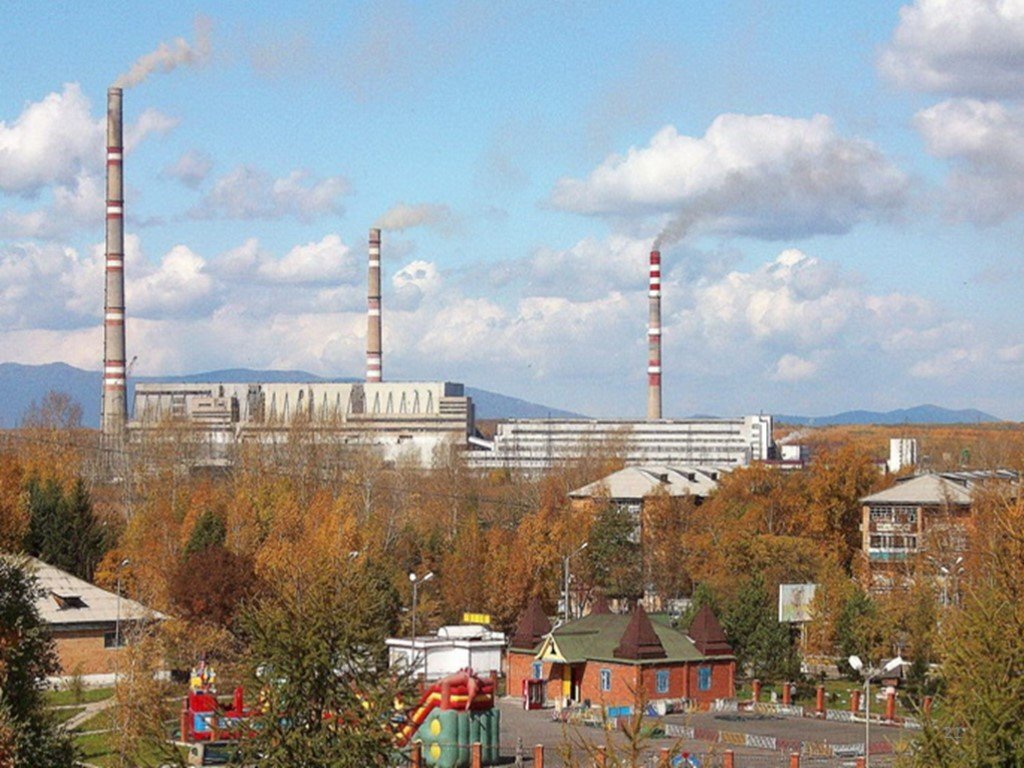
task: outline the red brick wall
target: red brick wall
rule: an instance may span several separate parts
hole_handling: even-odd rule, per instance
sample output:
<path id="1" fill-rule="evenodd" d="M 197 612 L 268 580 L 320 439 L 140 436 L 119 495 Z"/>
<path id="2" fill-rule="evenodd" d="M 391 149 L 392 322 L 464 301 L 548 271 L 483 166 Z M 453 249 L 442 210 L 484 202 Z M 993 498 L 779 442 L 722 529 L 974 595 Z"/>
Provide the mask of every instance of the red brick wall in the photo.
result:
<path id="1" fill-rule="evenodd" d="M 583 664 L 580 691 L 581 699 L 606 706 L 628 706 L 633 704 L 641 673 L 648 700 L 689 698 L 697 701 L 706 702 L 721 698 L 734 697 L 735 662 L 731 660 L 709 660 L 704 662 L 641 666 L 613 662 L 591 661 Z M 508 695 L 522 696 L 522 680 L 532 678 L 532 665 L 535 659 L 532 654 L 510 651 L 508 655 Z M 544 679 L 548 680 L 546 700 L 550 703 L 562 697 L 562 665 L 543 662 Z M 699 691 L 698 670 L 701 666 L 712 666 L 712 685 L 710 691 Z M 667 693 L 658 693 L 656 686 L 657 670 L 669 669 L 669 689 Z M 600 690 L 600 672 L 603 668 L 611 671 L 611 691 Z"/>
<path id="2" fill-rule="evenodd" d="M 523 679 L 533 679 L 532 668 L 535 661 L 534 654 L 514 651 L 510 650 L 507 655 L 508 662 L 507 681 L 507 694 L 513 696 L 522 696 L 523 687 Z M 546 699 L 550 703 L 557 699 L 562 697 L 562 665 L 542 661 L 543 679 L 548 681 L 546 688 Z"/>

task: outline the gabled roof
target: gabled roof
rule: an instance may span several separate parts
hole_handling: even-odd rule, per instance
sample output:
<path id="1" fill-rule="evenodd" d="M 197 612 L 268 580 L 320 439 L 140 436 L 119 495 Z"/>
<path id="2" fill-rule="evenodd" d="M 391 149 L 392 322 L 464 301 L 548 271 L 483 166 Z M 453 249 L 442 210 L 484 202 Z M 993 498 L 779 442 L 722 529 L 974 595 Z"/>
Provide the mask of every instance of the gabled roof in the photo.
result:
<path id="1" fill-rule="evenodd" d="M 140 603 L 122 596 L 119 610 L 117 595 L 76 577 L 62 570 L 35 558 L 25 558 L 29 569 L 34 575 L 45 594 L 36 602 L 41 618 L 55 628 L 84 624 L 114 624 L 118 618 L 122 621 L 166 619 L 166 615 L 150 609 Z"/>
<path id="2" fill-rule="evenodd" d="M 534 597 L 528 605 L 519 619 L 510 641 L 510 648 L 535 649 L 539 646 L 546 635 L 551 632 L 552 626 L 544 610 L 539 597 Z"/>
<path id="3" fill-rule="evenodd" d="M 643 465 L 627 467 L 597 481 L 570 492 L 569 497 L 576 498 L 607 497 L 613 499 L 638 501 L 652 494 L 663 492 L 671 496 L 686 496 L 706 497 L 717 488 L 720 477 L 729 468 L 686 466 Z"/>
<path id="4" fill-rule="evenodd" d="M 732 655 L 733 651 L 718 620 L 708 605 L 704 605 L 698 611 L 694 617 L 687 633 L 700 653 L 709 656 Z"/>
<path id="5" fill-rule="evenodd" d="M 665 653 L 665 657 L 631 659 L 616 657 L 615 651 L 619 646 L 632 619 L 630 615 L 606 613 L 591 613 L 581 619 L 559 626 L 548 635 L 536 656 L 540 659 L 573 664 L 588 661 L 605 661 L 613 663 L 644 664 L 704 660 L 705 656 L 700 653 L 692 641 L 680 631 L 663 623 L 647 620 Z"/>
<path id="6" fill-rule="evenodd" d="M 616 658 L 637 660 L 648 659 L 665 658 L 667 654 L 651 622 L 642 606 L 638 606 L 631 616 L 618 645 L 612 653 Z"/>
<path id="7" fill-rule="evenodd" d="M 956 478 L 935 473 L 928 473 L 899 480 L 895 486 L 860 499 L 863 504 L 910 504 L 926 506 L 939 506 L 945 504 L 970 505 L 974 483 L 966 479 Z"/>

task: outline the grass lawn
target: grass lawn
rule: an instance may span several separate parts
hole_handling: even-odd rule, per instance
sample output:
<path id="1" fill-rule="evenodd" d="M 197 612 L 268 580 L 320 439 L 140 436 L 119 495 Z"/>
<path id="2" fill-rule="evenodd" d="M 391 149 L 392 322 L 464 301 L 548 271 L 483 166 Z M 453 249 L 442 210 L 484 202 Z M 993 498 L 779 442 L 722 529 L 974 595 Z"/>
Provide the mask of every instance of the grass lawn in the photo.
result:
<path id="1" fill-rule="evenodd" d="M 52 710 L 52 714 L 55 720 L 60 723 L 66 722 L 76 715 L 84 711 L 86 707 L 82 706 L 71 706 Z"/>
<path id="2" fill-rule="evenodd" d="M 71 691 L 64 689 L 53 691 L 54 690 L 44 692 L 44 697 L 47 705 L 52 707 L 57 706 L 80 704 L 85 704 L 104 700 L 111 697 L 114 693 L 114 687 L 107 688 L 91 688 L 83 690 L 80 701 L 76 701 Z"/>
<path id="3" fill-rule="evenodd" d="M 109 708 L 90 718 L 76 730 L 75 743 L 81 753 L 81 760 L 98 766 L 113 766 L 117 764 L 116 746 L 114 708 Z M 178 749 L 169 744 L 151 746 L 139 757 L 141 764 L 150 765 L 171 762 L 168 758 L 168 750 Z M 104 731 L 99 733 L 84 733 L 89 731 Z M 180 754 L 185 758 L 185 751 L 179 750 Z"/>

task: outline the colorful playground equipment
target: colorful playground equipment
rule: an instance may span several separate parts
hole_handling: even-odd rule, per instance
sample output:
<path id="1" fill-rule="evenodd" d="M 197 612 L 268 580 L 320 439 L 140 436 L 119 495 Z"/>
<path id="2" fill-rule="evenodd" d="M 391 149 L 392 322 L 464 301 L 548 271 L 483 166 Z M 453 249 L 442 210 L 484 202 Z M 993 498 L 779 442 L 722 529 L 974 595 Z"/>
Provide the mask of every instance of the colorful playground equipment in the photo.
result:
<path id="1" fill-rule="evenodd" d="M 470 746 L 477 742 L 481 744 L 483 765 L 496 765 L 499 761 L 500 711 L 494 707 L 495 697 L 495 684 L 493 680 L 482 680 L 468 668 L 434 683 L 424 693 L 418 705 L 408 713 L 407 719 L 398 732 L 396 742 L 400 748 L 414 741 L 422 741 L 422 756 L 425 763 L 432 768 L 468 768 L 470 764 Z"/>
<path id="2" fill-rule="evenodd" d="M 404 713 L 396 712 L 395 746 L 402 749 L 413 741 L 421 741 L 423 763 L 431 768 L 468 768 L 471 763 L 471 744 L 481 743 L 483 765 L 496 765 L 499 761 L 500 711 L 495 706 L 496 680 L 481 678 L 468 668 L 440 680 L 426 689 L 417 705 Z M 216 696 L 215 672 L 201 661 L 191 675 L 189 692 L 183 704 L 180 727 L 182 741 L 197 747 L 202 753 L 204 744 L 235 742 L 252 733 L 250 723 L 259 713 L 258 708 L 246 707 L 242 687 L 236 688 L 230 704 L 220 702 Z"/>
<path id="3" fill-rule="evenodd" d="M 219 741 L 232 741 L 240 739 L 248 721 L 255 712 L 245 707 L 243 689 L 238 686 L 234 691 L 231 706 L 220 703 L 216 696 L 216 673 L 204 662 L 200 662 L 190 676 L 189 692 L 183 703 L 180 726 L 182 740 L 189 743 Z"/>

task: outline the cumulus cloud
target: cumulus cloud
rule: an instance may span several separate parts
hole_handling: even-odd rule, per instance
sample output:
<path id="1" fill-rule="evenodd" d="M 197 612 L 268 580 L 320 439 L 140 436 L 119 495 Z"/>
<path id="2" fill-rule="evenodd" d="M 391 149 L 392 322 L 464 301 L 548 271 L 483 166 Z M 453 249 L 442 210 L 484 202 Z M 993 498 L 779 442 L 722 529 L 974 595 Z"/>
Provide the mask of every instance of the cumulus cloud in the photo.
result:
<path id="1" fill-rule="evenodd" d="M 351 284 L 358 280 L 360 275 L 360 265 L 356 255 L 341 239 L 339 235 L 331 233 L 318 240 L 294 246 L 279 258 L 261 246 L 258 239 L 252 238 L 216 257 L 211 265 L 211 270 L 221 278 L 237 283 L 312 285 Z"/>
<path id="2" fill-rule="evenodd" d="M 259 276 L 271 282 L 290 283 L 329 283 L 354 280 L 356 273 L 356 259 L 350 248 L 343 243 L 338 235 L 330 234 L 318 241 L 296 246 L 291 249 L 279 260 L 266 260 L 257 267 Z"/>
<path id="3" fill-rule="evenodd" d="M 891 40 L 881 53 L 879 63 L 880 70 L 901 87 L 930 92 L 991 97 L 1024 96 L 1024 4 L 1017 0 L 917 0 L 900 10 L 900 22 Z"/>
<path id="4" fill-rule="evenodd" d="M 53 184 L 72 184 L 84 171 L 99 169 L 103 161 L 104 124 L 102 119 L 94 119 L 90 113 L 90 104 L 77 83 L 65 84 L 60 93 L 51 93 L 40 101 L 28 105 L 12 123 L 0 122 L 0 191 L 34 197 L 43 187 Z"/>
<path id="5" fill-rule="evenodd" d="M 410 205 L 403 203 L 398 203 L 393 206 L 378 219 L 375 226 L 384 230 L 393 231 L 403 231 L 410 228 L 423 227 L 434 229 L 444 235 L 449 236 L 453 234 L 457 226 L 456 218 L 448 205 L 427 203 Z"/>
<path id="6" fill-rule="evenodd" d="M 890 218 L 904 206 L 908 184 L 905 174 L 889 162 L 877 147 L 863 140 L 838 136 L 828 116 L 800 119 L 769 115 L 752 116 L 728 114 L 717 117 L 702 138 L 680 135 L 673 125 L 661 129 L 645 147 L 632 147 L 625 156 L 611 156 L 584 179 L 563 178 L 556 183 L 550 202 L 558 208 L 586 214 L 617 216 L 670 214 L 660 240 L 667 244 L 684 237 L 691 227 L 726 233 L 750 235 L 770 239 L 845 232 L 862 220 Z"/>
<path id="7" fill-rule="evenodd" d="M 189 149 L 180 156 L 177 161 L 165 168 L 163 172 L 165 176 L 176 179 L 186 186 L 193 189 L 198 188 L 206 178 L 213 166 L 213 161 L 207 154 L 195 149 Z"/>
<path id="8" fill-rule="evenodd" d="M 429 261 L 417 260 L 406 265 L 395 274 L 392 279 L 395 297 L 388 305 L 403 310 L 414 310 L 418 308 L 424 297 L 436 292 L 441 284 L 441 276 L 435 264 Z"/>
<path id="9" fill-rule="evenodd" d="M 772 377 L 775 381 L 790 382 L 799 381 L 811 378 L 815 375 L 819 366 L 814 362 L 792 354 L 784 354 L 777 362 Z"/>
<path id="10" fill-rule="evenodd" d="M 318 179 L 307 171 L 296 170 L 281 178 L 274 178 L 262 170 L 248 166 L 240 166 L 217 181 L 201 203 L 190 214 L 195 218 L 266 219 L 279 219 L 290 216 L 307 222 L 327 215 L 342 215 L 343 209 L 341 198 L 350 192 L 350 183 L 340 175 Z"/>
<path id="11" fill-rule="evenodd" d="M 951 160 L 953 167 L 947 179 L 946 208 L 951 217 L 969 220 L 981 225 L 999 223 L 1024 209 L 1024 110 L 997 102 L 968 99 L 951 99 L 921 111 L 915 116 L 915 125 L 925 141 L 928 151 L 935 156 Z"/>

